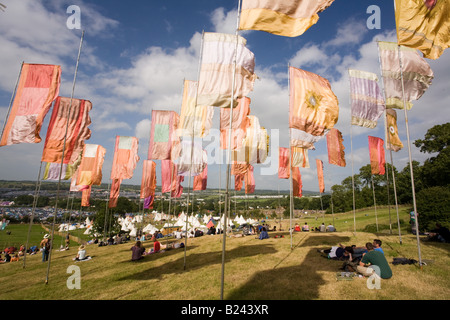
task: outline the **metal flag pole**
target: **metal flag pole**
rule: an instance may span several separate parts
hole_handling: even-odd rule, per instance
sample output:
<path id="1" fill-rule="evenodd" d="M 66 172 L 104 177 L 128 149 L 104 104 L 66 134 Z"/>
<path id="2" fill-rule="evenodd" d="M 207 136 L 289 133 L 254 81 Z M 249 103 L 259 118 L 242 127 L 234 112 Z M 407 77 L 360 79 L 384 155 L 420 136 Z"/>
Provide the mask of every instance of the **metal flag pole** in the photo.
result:
<path id="1" fill-rule="evenodd" d="M 3 127 L 1 137 L 0 135 L 0 139 L 3 139 L 3 136 L 7 120 L 8 120 L 9 116 L 17 89 L 20 80 L 21 74 L 23 69 L 24 61 L 22 61 L 18 76 L 16 82 L 10 102 L 9 107 L 6 114 Z"/>
<path id="2" fill-rule="evenodd" d="M 377 208 L 376 203 L 375 192 L 374 183 L 373 174 L 371 174 L 371 178 L 373 194 L 374 204 L 375 216 L 377 232 L 379 232 L 378 222 L 377 213 Z"/>
<path id="3" fill-rule="evenodd" d="M 351 140 L 350 138 L 351 152 L 351 157 L 352 177 L 352 186 L 353 202 L 354 230 L 354 236 L 356 233 L 356 213 L 355 196 L 355 192 L 354 171 L 354 165 L 353 148 L 353 144 L 352 139 L 353 141 L 352 126 L 353 128 L 352 121 L 352 108 L 351 95 L 351 91 L 350 92 L 349 99 L 350 109 L 351 107 L 350 127 L 350 134 Z M 350 77 L 349 75 L 349 86 L 350 90 L 351 90 Z"/>
<path id="4" fill-rule="evenodd" d="M 289 177 L 290 185 L 290 225 L 289 229 L 290 235 L 290 243 L 291 251 L 293 248 L 293 232 L 292 223 L 294 208 L 293 186 L 292 171 L 292 158 L 291 133 L 291 129 L 289 126 L 289 161 L 290 179 Z M 288 114 L 290 120 L 290 70 L 290 66 L 288 63 L 288 94 L 289 104 L 288 108 L 289 108 Z"/>
<path id="5" fill-rule="evenodd" d="M 405 96 L 404 84 L 403 71 L 402 63 L 402 59 L 400 51 L 400 45 L 398 45 L 398 54 L 400 69 L 403 100 L 403 106 L 405 117 L 405 123 L 406 127 L 407 139 L 409 158 L 410 169 L 411 179 L 411 183 L 413 199 L 413 205 L 415 217 L 415 223 L 416 235 L 418 251 L 419 265 L 422 270 L 422 263 L 420 243 L 419 235 L 418 220 L 417 207 L 416 202 L 415 191 L 413 171 L 411 151 L 411 147 L 409 130 Z"/>
<path id="6" fill-rule="evenodd" d="M 61 162 L 59 176 L 55 206 L 54 214 L 53 218 L 49 253 L 48 261 L 47 272 L 45 283 L 48 284 L 51 260 L 52 255 L 52 251 L 54 236 L 54 231 L 57 212 L 57 208 L 60 189 L 62 169 L 63 169 L 64 159 L 65 150 L 67 137 L 68 127 L 69 122 L 67 122 L 65 131 Z M 72 108 L 72 102 L 74 94 L 75 87 L 77 74 L 79 63 L 84 35 L 84 29 L 81 36 L 79 48 L 74 77 L 71 96 L 70 105 L 68 112 L 68 119 Z"/>
<path id="7" fill-rule="evenodd" d="M 231 144 L 232 126 L 234 103 L 234 90 L 236 73 L 237 57 L 237 53 L 239 38 L 239 25 L 241 5 L 241 0 L 238 0 L 238 10 L 235 36 L 236 38 L 234 54 L 233 68 L 232 85 L 231 89 L 230 110 L 229 139 L 228 143 L 227 156 L 227 166 L 226 183 L 225 202 L 224 219 L 223 232 L 222 255 L 221 280 L 221 301 L 224 297 L 224 284 L 225 262 L 226 240 L 228 225 L 227 216 L 229 213 L 228 203 L 229 199 L 229 186 L 230 182 L 231 162 Z"/>
<path id="8" fill-rule="evenodd" d="M 401 245 L 402 243 L 401 231 L 400 224 L 400 220 L 399 216 L 398 203 L 396 187 L 396 183 L 394 169 L 393 158 L 392 153 L 392 149 L 389 149 L 390 153 L 391 170 L 393 183 L 394 195 L 395 204 L 397 217 L 397 221 L 399 236 L 399 241 Z M 386 102 L 386 94 L 384 84 L 384 80 L 381 62 L 380 54 L 378 54 L 379 64 L 380 68 L 383 95 Z M 387 138 L 387 142 L 389 145 L 391 144 L 390 139 L 390 137 L 387 126 L 387 113 L 386 108 L 384 114 L 385 129 Z M 378 53 L 379 53 L 379 43 L 377 40 Z M 387 146 L 386 144 L 386 148 L 387 150 Z"/>
<path id="9" fill-rule="evenodd" d="M 195 102 L 194 108 L 194 112 L 192 130 L 191 159 L 189 174 L 189 186 L 188 184 L 189 189 L 187 201 L 187 209 L 185 225 L 186 230 L 185 231 L 185 236 L 184 257 L 184 270 L 186 270 L 186 258 L 187 250 L 188 228 L 188 222 L 189 202 L 190 188 L 191 184 L 192 168 L 193 151 L 194 147 L 195 124 L 195 110 L 197 106 L 198 96 L 199 81 L 202 61 L 203 59 L 203 49 L 204 35 L 204 31 L 202 31 L 202 39 L 200 49 L 200 54 L 198 67 L 197 74 L 197 86 Z"/>

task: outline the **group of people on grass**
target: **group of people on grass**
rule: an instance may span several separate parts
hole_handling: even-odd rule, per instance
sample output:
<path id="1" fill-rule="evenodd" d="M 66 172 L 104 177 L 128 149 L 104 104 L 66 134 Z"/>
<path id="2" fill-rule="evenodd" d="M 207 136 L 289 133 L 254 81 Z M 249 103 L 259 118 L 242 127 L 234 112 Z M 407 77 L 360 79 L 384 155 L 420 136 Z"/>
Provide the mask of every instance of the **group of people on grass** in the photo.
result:
<path id="1" fill-rule="evenodd" d="M 392 277 L 392 271 L 381 247 L 382 241 L 378 239 L 374 239 L 373 242 L 367 242 L 364 247 L 356 247 L 355 245 L 347 246 L 340 244 L 324 250 L 318 250 L 320 253 L 325 254 L 328 259 L 339 260 L 345 261 L 343 269 L 347 271 L 352 271 L 368 277 L 375 274 L 382 279 L 388 279 Z"/>
<path id="2" fill-rule="evenodd" d="M 320 226 L 316 227 L 310 227 L 306 221 L 305 223 L 301 228 L 300 225 L 297 223 L 296 223 L 294 228 L 294 232 L 307 232 L 311 231 L 322 232 L 333 232 L 337 231 L 335 227 L 330 223 L 329 225 L 325 226 L 325 224 L 323 222 Z"/>
<path id="3" fill-rule="evenodd" d="M 181 242 L 175 242 L 170 244 L 164 245 L 161 244 L 158 240 L 159 239 L 154 239 L 153 248 L 149 248 L 147 252 L 141 241 L 136 241 L 136 242 L 131 248 L 132 253 L 131 260 L 134 261 L 140 260 L 144 258 L 144 256 L 157 253 L 164 252 L 167 250 L 179 248 L 183 248 L 185 243 Z"/>

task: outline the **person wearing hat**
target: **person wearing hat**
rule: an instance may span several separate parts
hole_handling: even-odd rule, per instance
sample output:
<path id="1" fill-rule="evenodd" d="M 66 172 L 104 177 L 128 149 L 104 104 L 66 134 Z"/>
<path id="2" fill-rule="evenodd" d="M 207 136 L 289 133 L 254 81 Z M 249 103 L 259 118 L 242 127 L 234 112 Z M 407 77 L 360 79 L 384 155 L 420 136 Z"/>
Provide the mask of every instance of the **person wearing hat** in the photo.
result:
<path id="1" fill-rule="evenodd" d="M 88 256 L 86 256 L 86 252 L 85 247 L 84 245 L 81 245 L 78 250 L 77 256 L 76 256 L 75 260 L 78 261 L 84 260 L 88 258 Z"/>
<path id="2" fill-rule="evenodd" d="M 41 249 L 42 253 L 42 262 L 48 261 L 49 254 L 51 245 L 51 240 L 49 234 L 45 234 L 43 239 L 40 244 Z"/>

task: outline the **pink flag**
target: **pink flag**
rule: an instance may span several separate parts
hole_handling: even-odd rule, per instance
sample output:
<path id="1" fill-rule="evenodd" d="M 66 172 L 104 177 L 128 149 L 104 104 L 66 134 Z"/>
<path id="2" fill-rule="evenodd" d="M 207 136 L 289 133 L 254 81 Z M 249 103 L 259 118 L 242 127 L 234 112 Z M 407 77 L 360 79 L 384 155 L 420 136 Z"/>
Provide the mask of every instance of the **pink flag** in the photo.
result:
<path id="1" fill-rule="evenodd" d="M 383 175 L 385 174 L 385 155 L 383 146 L 384 142 L 381 138 L 374 137 L 369 135 L 368 139 L 369 143 L 369 149 L 371 166 L 371 170 L 372 174 L 376 174 Z"/>
<path id="2" fill-rule="evenodd" d="M 173 149 L 180 143 L 176 132 L 179 122 L 179 117 L 177 113 L 173 111 L 153 110 L 152 111 L 151 131 L 150 142 L 148 152 L 148 159 L 168 160 L 173 158 L 171 154 Z"/>
<path id="3" fill-rule="evenodd" d="M 290 163 L 289 158 L 289 148 L 285 148 L 281 147 L 279 149 L 279 159 L 278 174 L 278 178 L 281 179 L 289 179 L 290 177 L 289 167 Z"/>

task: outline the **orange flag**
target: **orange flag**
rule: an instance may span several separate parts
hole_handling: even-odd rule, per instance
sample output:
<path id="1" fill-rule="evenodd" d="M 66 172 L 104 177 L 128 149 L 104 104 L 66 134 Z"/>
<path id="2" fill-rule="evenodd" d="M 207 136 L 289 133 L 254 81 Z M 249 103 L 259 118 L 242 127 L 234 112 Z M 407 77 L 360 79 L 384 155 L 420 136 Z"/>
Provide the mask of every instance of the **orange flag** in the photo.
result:
<path id="1" fill-rule="evenodd" d="M 293 196 L 296 197 L 302 197 L 302 181 L 300 172 L 299 167 L 292 167 L 292 174 L 293 192 Z"/>
<path id="2" fill-rule="evenodd" d="M 123 179 L 113 179 L 112 181 L 110 193 L 110 197 L 108 205 L 109 208 L 113 208 L 117 206 L 118 199 L 120 192 L 120 187 L 122 180 Z"/>
<path id="3" fill-rule="evenodd" d="M 384 175 L 385 173 L 385 155 L 383 146 L 384 142 L 381 138 L 374 137 L 372 136 L 368 136 L 369 146 L 370 159 L 371 165 L 371 170 L 372 174 Z"/>
<path id="4" fill-rule="evenodd" d="M 323 163 L 321 160 L 317 159 L 316 158 L 317 174 L 318 174 L 319 188 L 320 193 L 323 193 L 325 190 L 324 180 L 323 171 Z"/>
<path id="5" fill-rule="evenodd" d="M 242 142 L 246 135 L 246 131 L 250 124 L 250 120 L 248 117 L 250 114 L 250 104 L 251 100 L 247 97 L 244 97 L 240 99 L 239 98 L 237 107 L 233 108 L 232 133 L 231 140 L 232 146 L 232 150 L 238 149 L 242 147 Z M 227 149 L 229 136 L 228 134 L 230 126 L 230 118 L 231 108 L 220 108 L 220 134 L 221 132 L 220 140 L 220 144 L 222 149 Z"/>
<path id="6" fill-rule="evenodd" d="M 89 207 L 90 205 L 91 187 L 90 185 L 87 189 L 82 190 L 82 197 L 81 206 L 84 207 Z"/>
<path id="7" fill-rule="evenodd" d="M 196 191 L 206 190 L 207 184 L 207 175 L 208 171 L 207 164 L 206 164 L 204 169 L 202 173 L 194 177 L 194 181 L 193 190 Z"/>
<path id="8" fill-rule="evenodd" d="M 1 138 L 0 145 L 1 146 L 23 143 L 38 143 L 42 140 L 39 135 L 44 119 L 50 108 L 53 101 L 55 100 L 59 93 L 61 73 L 61 67 L 56 65 L 29 64 L 24 63 L 13 104 Z"/>
<path id="9" fill-rule="evenodd" d="M 100 185 L 102 180 L 102 168 L 105 154 L 106 150 L 102 146 L 98 145 L 90 144 L 85 144 L 83 151 L 83 154 L 80 166 L 79 165 L 78 172 L 76 182 L 76 186 L 79 186 L 79 190 L 82 190 L 92 185 Z"/>
<path id="10" fill-rule="evenodd" d="M 329 163 L 339 166 L 344 167 L 346 166 L 345 155 L 343 143 L 342 133 L 338 130 L 333 128 L 327 133 L 327 143 L 328 155 Z"/>
<path id="11" fill-rule="evenodd" d="M 116 140 L 115 149 L 111 174 L 111 179 L 130 179 L 133 177 L 133 173 L 139 159 L 138 152 L 138 138 L 134 137 L 124 136 L 116 136 Z"/>
<path id="12" fill-rule="evenodd" d="M 255 181 L 253 171 L 254 173 L 254 167 L 251 165 L 249 165 L 249 169 L 247 171 L 245 175 L 245 192 L 246 194 L 250 194 L 254 193 L 255 189 Z"/>
<path id="13" fill-rule="evenodd" d="M 289 158 L 289 148 L 287 148 L 279 147 L 279 159 L 278 174 L 278 178 L 281 179 L 289 179 L 290 177 L 289 167 L 290 163 Z"/>
<path id="14" fill-rule="evenodd" d="M 73 99 L 65 97 L 58 97 L 54 104 L 53 110 L 48 129 L 41 161 L 49 163 L 61 163 L 64 141 L 66 139 L 66 144 L 64 150 L 64 164 L 73 164 L 77 159 L 83 148 L 85 140 L 89 139 L 91 135 L 91 131 L 88 127 L 91 123 L 89 113 L 92 108 L 92 103 L 87 100 Z M 66 134 L 67 127 L 67 136 Z"/>
<path id="15" fill-rule="evenodd" d="M 156 164 L 154 161 L 148 160 L 144 160 L 143 163 L 143 172 L 141 184 L 140 198 L 143 199 L 147 198 L 152 195 L 154 195 L 156 187 Z"/>

